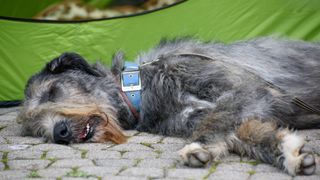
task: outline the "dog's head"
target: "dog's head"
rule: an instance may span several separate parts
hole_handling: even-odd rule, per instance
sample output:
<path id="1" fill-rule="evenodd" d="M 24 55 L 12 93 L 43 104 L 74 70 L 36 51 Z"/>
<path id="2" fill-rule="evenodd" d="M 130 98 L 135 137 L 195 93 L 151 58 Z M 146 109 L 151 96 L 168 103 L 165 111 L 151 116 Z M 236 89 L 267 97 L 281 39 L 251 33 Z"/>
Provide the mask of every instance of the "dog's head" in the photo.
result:
<path id="1" fill-rule="evenodd" d="M 110 70 L 106 69 L 100 64 L 90 65 L 79 55 L 72 53 L 65 53 L 48 63 L 43 70 L 31 77 L 26 85 L 25 94 L 25 100 L 21 111 L 18 117 L 18 122 L 22 123 L 22 131 L 24 135 L 40 136 L 45 138 L 48 142 L 52 142 L 64 144 L 88 142 L 102 142 L 111 141 L 115 143 L 124 143 L 126 138 L 122 131 L 118 118 L 119 113 L 118 110 L 122 103 L 118 85 L 115 77 Z"/>

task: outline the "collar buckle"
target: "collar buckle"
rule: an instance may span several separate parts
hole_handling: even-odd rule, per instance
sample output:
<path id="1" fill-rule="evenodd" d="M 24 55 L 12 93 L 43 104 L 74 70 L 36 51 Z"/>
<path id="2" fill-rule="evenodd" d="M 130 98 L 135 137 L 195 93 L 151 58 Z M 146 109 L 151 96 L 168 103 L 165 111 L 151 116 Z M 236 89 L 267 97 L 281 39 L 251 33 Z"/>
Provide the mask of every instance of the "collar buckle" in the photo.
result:
<path id="1" fill-rule="evenodd" d="M 133 91 L 137 91 L 141 90 L 141 84 L 140 71 L 135 71 L 136 70 L 132 71 L 126 71 L 122 72 L 121 77 L 121 87 L 123 92 Z"/>

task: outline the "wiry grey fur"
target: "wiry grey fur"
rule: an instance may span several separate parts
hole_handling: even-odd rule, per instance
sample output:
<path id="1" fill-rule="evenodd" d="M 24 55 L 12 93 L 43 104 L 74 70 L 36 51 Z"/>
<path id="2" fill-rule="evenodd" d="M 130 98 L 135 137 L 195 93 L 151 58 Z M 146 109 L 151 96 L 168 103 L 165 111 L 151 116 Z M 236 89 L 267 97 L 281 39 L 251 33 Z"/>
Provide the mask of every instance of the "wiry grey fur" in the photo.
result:
<path id="1" fill-rule="evenodd" d="M 48 104 L 53 104 L 57 106 L 66 102 L 70 105 L 92 103 L 104 109 L 106 113 L 115 112 L 116 120 L 123 129 L 132 129 L 171 136 L 186 137 L 202 146 L 194 145 L 182 153 L 185 163 L 191 166 L 202 166 L 212 159 L 231 151 L 241 154 L 245 154 L 284 169 L 291 174 L 301 173 L 312 174 L 315 166 L 313 156 L 302 151 L 296 156 L 296 164 L 288 160 L 286 154 L 286 139 L 298 139 L 282 126 L 298 129 L 311 128 L 320 128 L 320 115 L 293 103 L 296 97 L 314 109 L 320 109 L 320 45 L 316 43 L 310 43 L 269 38 L 262 38 L 247 41 L 239 42 L 228 45 L 221 43 L 205 43 L 190 39 L 177 39 L 168 41 L 164 40 L 156 47 L 147 53 L 142 54 L 135 60 L 141 64 L 142 93 L 140 119 L 136 120 L 121 95 L 118 81 L 123 67 L 123 56 L 120 52 L 114 56 L 113 63 L 111 70 L 105 68 L 98 64 L 92 66 L 85 63 L 81 57 L 75 54 L 64 54 L 51 62 L 39 73 L 30 79 L 26 88 L 25 108 L 20 117 L 24 123 L 24 130 L 34 135 L 44 136 L 50 140 L 55 140 L 52 136 L 52 129 L 55 123 L 61 120 L 68 121 L 65 117 L 50 118 L 54 113 Z M 46 104 L 45 111 L 35 111 Z M 303 148 L 299 140 L 297 144 L 298 151 Z M 73 142 L 84 142 L 74 137 Z M 32 116 L 23 117 L 30 112 L 34 112 Z M 72 127 L 77 126 L 77 122 L 71 122 Z M 87 141 L 95 141 L 95 137 Z M 99 127 L 99 122 L 94 125 Z"/>

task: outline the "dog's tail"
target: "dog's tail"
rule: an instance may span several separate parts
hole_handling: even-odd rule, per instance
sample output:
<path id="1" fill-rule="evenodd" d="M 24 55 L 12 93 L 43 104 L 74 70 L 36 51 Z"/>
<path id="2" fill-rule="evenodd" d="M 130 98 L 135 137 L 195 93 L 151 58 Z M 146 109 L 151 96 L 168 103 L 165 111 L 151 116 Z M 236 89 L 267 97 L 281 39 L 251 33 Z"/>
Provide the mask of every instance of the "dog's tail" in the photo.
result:
<path id="1" fill-rule="evenodd" d="M 320 115 L 314 114 L 311 114 L 307 115 L 303 115 L 296 117 L 294 121 L 289 122 L 290 125 L 297 129 L 320 129 Z"/>
<path id="2" fill-rule="evenodd" d="M 294 98 L 292 103 L 299 107 L 305 111 L 309 113 L 307 114 L 301 115 L 296 117 L 295 121 L 292 122 L 295 128 L 300 129 L 316 129 L 320 128 L 320 110 L 317 108 L 305 102 L 298 98 Z"/>

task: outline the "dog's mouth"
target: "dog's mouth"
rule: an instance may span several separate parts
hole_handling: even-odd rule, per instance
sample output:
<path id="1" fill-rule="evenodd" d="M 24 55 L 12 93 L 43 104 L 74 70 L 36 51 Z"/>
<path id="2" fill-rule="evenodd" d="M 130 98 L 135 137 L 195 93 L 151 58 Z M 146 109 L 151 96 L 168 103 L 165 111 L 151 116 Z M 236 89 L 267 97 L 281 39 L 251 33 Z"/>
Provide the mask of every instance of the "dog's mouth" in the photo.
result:
<path id="1" fill-rule="evenodd" d="M 79 142 L 86 142 L 91 141 L 95 134 L 96 134 L 96 130 L 97 128 L 101 123 L 102 119 L 98 116 L 92 116 L 87 120 L 86 124 L 83 124 L 82 127 L 77 128 L 79 129 L 77 138 Z"/>
<path id="2" fill-rule="evenodd" d="M 95 128 L 88 122 L 85 127 L 82 131 L 79 136 L 79 139 L 83 140 L 81 141 L 86 141 L 92 138 L 94 134 Z"/>

